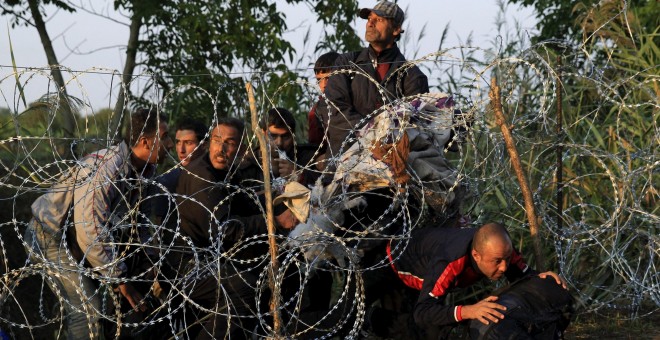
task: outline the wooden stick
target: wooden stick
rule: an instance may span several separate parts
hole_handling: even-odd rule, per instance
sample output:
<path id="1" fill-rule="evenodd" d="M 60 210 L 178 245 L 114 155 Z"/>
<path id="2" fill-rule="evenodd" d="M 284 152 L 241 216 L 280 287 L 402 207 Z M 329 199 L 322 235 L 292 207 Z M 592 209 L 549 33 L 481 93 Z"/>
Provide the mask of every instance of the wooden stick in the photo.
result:
<path id="1" fill-rule="evenodd" d="M 273 322 L 274 338 L 277 339 L 281 338 L 280 333 L 280 316 L 279 312 L 280 286 L 276 284 L 275 275 L 279 268 L 277 243 L 275 237 L 275 229 L 273 213 L 271 184 L 270 173 L 270 165 L 266 138 L 258 123 L 256 104 L 251 83 L 247 81 L 246 86 L 251 114 L 252 129 L 259 142 L 261 155 L 264 180 L 265 200 L 267 219 L 269 250 L 271 258 L 271 267 L 269 273 L 269 283 L 272 294 L 270 305 L 270 309 L 273 316 Z"/>
<path id="2" fill-rule="evenodd" d="M 557 77 L 556 94 L 557 106 L 556 137 L 558 140 L 556 147 L 556 160 L 557 164 L 556 175 L 556 194 L 557 216 L 557 229 L 563 229 L 563 218 L 562 214 L 563 208 L 563 161 L 562 157 L 563 151 L 562 145 L 563 141 L 563 119 L 562 100 L 563 102 L 562 93 L 563 89 L 562 85 L 561 68 L 561 54 L 557 54 Z"/>
<path id="3" fill-rule="evenodd" d="M 507 151 L 509 155 L 520 186 L 523 194 L 526 215 L 530 226 L 530 232 L 532 239 L 536 257 L 536 269 L 539 271 L 544 271 L 545 267 L 542 255 L 542 250 L 540 240 L 538 234 L 538 230 L 537 217 L 535 211 L 532 194 L 522 169 L 520 160 L 513 137 L 508 126 L 507 126 L 501 103 L 500 89 L 494 76 L 491 82 L 491 89 L 489 93 L 489 97 L 491 101 L 491 105 L 494 111 L 497 123 L 500 128 L 506 145 Z"/>

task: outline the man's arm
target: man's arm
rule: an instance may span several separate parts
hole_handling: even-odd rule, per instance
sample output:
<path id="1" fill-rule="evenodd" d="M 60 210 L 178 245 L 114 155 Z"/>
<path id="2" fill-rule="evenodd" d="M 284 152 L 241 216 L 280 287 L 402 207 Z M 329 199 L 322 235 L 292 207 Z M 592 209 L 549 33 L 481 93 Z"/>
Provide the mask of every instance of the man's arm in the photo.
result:
<path id="1" fill-rule="evenodd" d="M 91 157 L 85 160 L 86 168 L 81 169 L 81 172 L 95 171 L 90 179 L 83 183 L 76 186 L 74 190 L 74 219 L 76 231 L 77 242 L 85 254 L 87 260 L 95 270 L 108 277 L 120 277 L 127 272 L 126 264 L 116 258 L 116 249 L 113 243 L 112 229 L 115 225 L 109 219 L 112 215 L 113 202 L 126 199 L 118 195 L 127 195 L 119 189 L 120 187 L 118 181 L 124 180 L 120 174 L 123 161 L 120 154 L 111 156 L 106 154 L 107 159 Z M 117 286 L 118 290 L 127 300 L 135 310 L 145 311 L 146 307 L 141 304 L 143 297 L 130 283 L 124 282 Z M 95 170 L 95 162 L 102 162 Z"/>
<path id="2" fill-rule="evenodd" d="M 246 237 L 262 234 L 267 234 L 266 220 L 264 214 L 256 214 L 250 210 L 251 215 L 245 215 L 240 210 L 253 203 L 248 202 L 244 199 L 245 193 L 237 193 L 237 188 L 227 183 L 212 183 L 202 179 L 195 175 L 184 172 L 181 176 L 176 192 L 187 196 L 179 198 L 179 208 L 180 216 L 195 230 L 186 230 L 190 237 L 206 240 L 208 243 L 221 237 L 226 249 Z M 276 219 L 280 218 L 281 212 L 277 211 L 278 215 Z M 284 218 L 281 223 L 287 223 Z M 283 227 L 289 227 L 288 223 Z"/>
<path id="3" fill-rule="evenodd" d="M 506 307 L 495 302 L 499 298 L 496 296 L 490 296 L 485 299 L 480 301 L 476 304 L 470 305 L 459 306 L 457 313 L 461 320 L 472 319 L 476 319 L 485 324 L 492 322 L 496 323 L 500 320 L 504 318 L 504 314 L 501 313 L 506 310 Z"/>
<path id="4" fill-rule="evenodd" d="M 435 269 L 423 278 L 424 280 L 413 314 L 415 322 L 420 326 L 425 328 L 449 325 L 460 321 L 460 317 L 456 316 L 457 306 L 448 306 L 444 304 L 445 298 L 447 293 L 447 289 L 453 282 L 453 278 L 446 275 L 441 279 L 443 273 L 447 270 L 451 273 L 451 269 L 447 269 L 448 263 L 445 261 L 440 261 L 431 267 Z"/>
<path id="5" fill-rule="evenodd" d="M 416 66 L 407 70 L 408 73 L 404 80 L 404 96 L 410 96 L 429 92 L 428 79 L 426 75 Z"/>
<path id="6" fill-rule="evenodd" d="M 491 296 L 473 305 L 464 305 L 448 306 L 444 304 L 444 301 L 449 289 L 455 285 L 456 276 L 459 275 L 460 269 L 452 266 L 456 261 L 451 263 L 441 260 L 432 266 L 433 270 L 423 278 L 424 280 L 414 312 L 414 318 L 416 323 L 423 327 L 433 327 L 449 325 L 468 319 L 477 319 L 484 323 L 495 322 L 503 317 L 502 311 L 506 309 L 505 307 L 496 303 L 497 297 Z"/>
<path id="7" fill-rule="evenodd" d="M 558 285 L 560 285 L 565 289 L 567 289 L 567 285 L 564 279 L 557 274 L 551 271 L 540 273 L 527 265 L 525 261 L 521 255 L 518 251 L 514 250 L 511 258 L 509 266 L 505 274 L 507 278 L 510 282 L 514 281 L 522 277 L 533 275 L 537 275 L 542 278 L 545 278 L 549 276 L 553 277 Z"/>
<path id="8" fill-rule="evenodd" d="M 436 279 L 443 276 L 432 275 L 424 279 L 424 283 L 417 303 L 414 312 L 414 318 L 416 323 L 423 327 L 433 327 L 449 325 L 465 320 L 476 319 L 485 324 L 492 322 L 497 322 L 505 316 L 501 313 L 506 310 L 506 307 L 495 302 L 497 297 L 491 296 L 472 305 L 464 305 L 448 306 L 444 304 L 446 292 L 438 289 L 438 285 L 442 285 L 442 279 Z M 434 290 L 442 295 L 435 297 L 432 292 Z"/>
<path id="9" fill-rule="evenodd" d="M 352 82 L 351 77 L 355 77 L 355 74 L 343 73 L 339 73 L 329 77 L 325 91 L 326 99 L 317 108 L 317 113 L 321 118 L 324 125 L 328 127 L 328 145 L 332 153 L 336 154 L 339 150 L 343 142 L 355 125 L 362 117 L 353 104 Z M 355 56 L 353 52 L 348 54 L 344 54 L 337 58 L 335 65 L 345 67 L 351 64 Z"/>
<path id="10" fill-rule="evenodd" d="M 234 244 L 247 237 L 268 233 L 265 212 L 259 213 L 251 210 L 246 214 L 240 210 L 255 202 L 249 202 L 250 198 L 247 193 L 241 193 L 235 196 L 231 206 L 227 205 L 218 208 L 216 214 L 216 218 L 221 224 L 220 231 L 223 238 L 223 243 L 229 243 Z M 286 229 L 292 229 L 298 222 L 294 215 L 283 203 L 274 207 L 273 211 L 276 225 Z M 258 199 L 262 207 L 265 203 L 265 196 L 259 195 Z"/>
<path id="11" fill-rule="evenodd" d="M 76 231 L 77 241 L 87 260 L 95 270 L 106 276 L 119 277 L 127 271 L 126 264 L 116 259 L 116 249 L 113 244 L 114 240 L 111 230 L 114 226 L 110 218 L 113 214 L 113 201 L 117 200 L 119 195 L 125 195 L 118 190 L 116 180 L 120 179 L 119 173 L 121 160 L 117 160 L 118 154 L 107 159 L 96 159 L 91 161 L 102 162 L 96 169 L 87 162 L 88 167 L 84 168 L 80 172 L 95 171 L 90 178 L 83 183 L 77 185 L 74 191 L 74 219 Z"/>
<path id="12" fill-rule="evenodd" d="M 444 304 L 445 296 L 435 298 L 430 296 L 426 293 L 421 292 L 419 296 L 418 300 L 415 306 L 413 314 L 416 324 L 424 328 L 448 325 L 459 321 L 455 318 L 455 306 L 447 306 Z"/>

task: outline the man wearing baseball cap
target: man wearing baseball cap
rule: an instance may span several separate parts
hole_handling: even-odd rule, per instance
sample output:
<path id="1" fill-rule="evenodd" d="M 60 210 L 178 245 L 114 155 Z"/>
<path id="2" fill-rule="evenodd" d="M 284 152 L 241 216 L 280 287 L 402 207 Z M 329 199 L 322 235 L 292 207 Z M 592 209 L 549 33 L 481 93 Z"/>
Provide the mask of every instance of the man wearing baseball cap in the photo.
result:
<path id="1" fill-rule="evenodd" d="M 327 128 L 327 138 L 326 159 L 330 161 L 321 181 L 326 184 L 327 175 L 332 173 L 341 153 L 346 151 L 354 142 L 355 138 L 350 132 L 358 129 L 371 118 L 374 111 L 401 98 L 428 92 L 428 79 L 417 66 L 409 65 L 397 46 L 397 42 L 403 32 L 402 25 L 405 16 L 403 10 L 393 2 L 381 1 L 372 8 L 363 8 L 357 14 L 366 21 L 365 40 L 370 44 L 361 50 L 340 55 L 336 60 L 334 70 L 329 74 L 325 92 L 326 100 L 316 109 Z M 359 223 L 369 224 L 368 220 L 379 218 L 388 212 L 383 209 L 387 204 L 387 193 L 379 193 L 375 195 L 365 196 L 368 202 L 366 210 L 361 213 Z M 385 247 L 385 240 L 370 242 L 360 250 L 363 254 L 361 264 L 364 268 L 381 267 L 375 263 L 381 260 Z M 365 304 L 369 305 L 379 298 L 381 288 L 379 278 L 380 271 L 367 270 L 364 274 Z"/>
<path id="2" fill-rule="evenodd" d="M 381 1 L 372 8 L 364 8 L 359 11 L 359 16 L 366 20 L 365 40 L 369 42 L 369 46 L 360 51 L 347 53 L 339 56 L 335 64 L 337 70 L 350 69 L 358 73 L 336 72 L 329 77 L 325 92 L 328 102 L 327 107 L 318 109 L 324 122 L 329 127 L 328 132 L 329 147 L 327 153 L 327 157 L 337 157 L 344 140 L 362 119 L 368 116 L 376 109 L 396 99 L 427 92 L 429 91 L 427 78 L 417 66 L 401 67 L 407 62 L 396 45 L 403 32 L 404 11 L 396 4 L 388 1 Z M 349 142 L 344 147 L 344 151 L 348 148 Z"/>

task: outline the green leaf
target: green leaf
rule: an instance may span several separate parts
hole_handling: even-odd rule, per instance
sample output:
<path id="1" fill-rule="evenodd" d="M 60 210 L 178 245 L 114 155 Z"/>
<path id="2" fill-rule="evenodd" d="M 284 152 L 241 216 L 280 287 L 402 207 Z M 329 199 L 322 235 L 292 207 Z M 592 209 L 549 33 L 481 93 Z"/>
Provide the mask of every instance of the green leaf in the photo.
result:
<path id="1" fill-rule="evenodd" d="M 9 27 L 8 28 L 9 47 L 12 64 L 13 69 L 16 82 L 16 85 L 19 90 L 20 96 L 22 100 L 25 107 L 27 108 L 27 104 L 24 93 L 24 90 L 20 82 L 14 54 L 13 49 Z"/>

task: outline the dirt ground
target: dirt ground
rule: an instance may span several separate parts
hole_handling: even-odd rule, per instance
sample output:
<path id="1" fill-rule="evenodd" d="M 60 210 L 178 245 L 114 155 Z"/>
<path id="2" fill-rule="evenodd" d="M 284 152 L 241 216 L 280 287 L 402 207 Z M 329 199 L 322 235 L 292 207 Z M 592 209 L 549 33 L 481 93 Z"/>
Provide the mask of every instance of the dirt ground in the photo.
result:
<path id="1" fill-rule="evenodd" d="M 641 317 L 631 321 L 628 314 L 613 310 L 607 310 L 591 313 L 578 315 L 568 328 L 565 335 L 567 340 L 576 339 L 644 339 L 660 340 L 660 311 L 656 311 L 647 316 Z"/>

